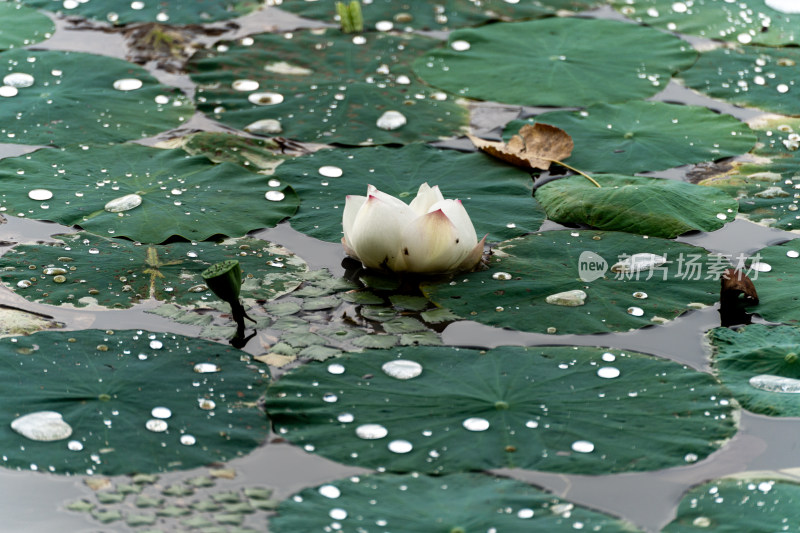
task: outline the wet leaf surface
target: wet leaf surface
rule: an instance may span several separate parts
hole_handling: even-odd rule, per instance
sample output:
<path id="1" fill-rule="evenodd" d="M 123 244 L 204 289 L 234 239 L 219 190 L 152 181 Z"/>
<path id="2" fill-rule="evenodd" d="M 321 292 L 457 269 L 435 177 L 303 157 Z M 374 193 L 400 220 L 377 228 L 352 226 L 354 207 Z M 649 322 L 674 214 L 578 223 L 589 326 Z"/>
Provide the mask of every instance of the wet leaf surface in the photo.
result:
<path id="1" fill-rule="evenodd" d="M 544 208 L 549 219 L 564 224 L 585 224 L 599 229 L 623 231 L 656 237 L 672 238 L 692 230 L 714 231 L 735 218 L 738 206 L 736 199 L 724 192 L 675 180 L 608 174 L 594 174 L 594 179 L 603 186 L 598 188 L 581 176 L 573 176 L 550 182 L 536 190 L 536 198 Z"/>
<path id="2" fill-rule="evenodd" d="M 466 525 L 479 531 L 533 529 L 555 533 L 568 532 L 585 528 L 596 531 L 628 533 L 638 531 L 632 524 L 573 504 L 544 491 L 517 481 L 471 473 L 437 477 L 383 474 L 356 477 L 340 480 L 302 491 L 281 503 L 277 516 L 270 518 L 270 530 L 279 533 L 290 533 L 323 529 L 334 519 L 344 527 L 365 528 L 376 525 L 400 532 L 435 531 L 466 531 Z"/>
<path id="3" fill-rule="evenodd" d="M 16 2 L 0 2 L 0 17 L 3 21 L 3 26 L 0 30 L 0 50 L 15 48 L 26 46 L 42 41 L 50 37 L 55 29 L 55 26 L 46 15 L 39 13 L 35 10 L 24 6 Z"/>
<path id="4" fill-rule="evenodd" d="M 774 48 L 759 46 L 743 46 L 730 49 L 722 48 L 702 53 L 696 64 L 680 75 L 687 86 L 713 97 L 742 106 L 755 107 L 768 111 L 790 115 L 800 114 L 800 104 L 796 95 L 800 88 L 800 70 L 796 67 L 800 59 L 800 50 L 790 47 Z M 800 27 L 800 14 L 793 16 L 796 28 Z"/>
<path id="5" fill-rule="evenodd" d="M 373 351 L 343 356 L 334 363 L 309 364 L 291 371 L 269 387 L 266 407 L 276 432 L 297 445 L 340 462 L 391 471 L 440 473 L 510 467 L 571 473 L 594 474 L 655 469 L 685 464 L 689 453 L 696 459 L 710 454 L 735 432 L 732 407 L 721 387 L 712 377 L 675 363 L 632 352 L 579 347 L 502 347 L 486 351 L 429 347 L 409 347 L 385 352 Z"/>
<path id="6" fill-rule="evenodd" d="M 751 324 L 740 329 L 716 328 L 709 332 L 712 354 L 712 364 L 715 372 L 744 408 L 757 413 L 772 416 L 800 416 L 800 407 L 797 403 L 797 394 L 800 390 L 800 329 L 792 326 L 770 326 L 759 324 Z"/>
<path id="7" fill-rule="evenodd" d="M 161 246 L 146 246 L 122 240 L 112 240 L 84 233 L 56 236 L 60 240 L 50 245 L 20 245 L 5 253 L 0 259 L 3 283 L 29 300 L 55 305 L 97 308 L 126 308 L 149 298 L 186 305 L 200 305 L 208 301 L 218 301 L 205 284 L 201 273 L 212 264 L 235 257 L 240 262 L 245 275 L 241 291 L 243 299 L 273 299 L 296 288 L 302 281 L 298 274 L 308 269 L 304 262 L 285 249 L 265 241 L 248 238 L 228 241 L 224 244 L 179 242 Z"/>
<path id="8" fill-rule="evenodd" d="M 437 304 L 450 309 L 463 318 L 495 326 L 540 333 L 581 334 L 629 330 L 666 322 L 694 308 L 713 304 L 718 298 L 719 282 L 716 278 L 730 265 L 726 258 L 708 255 L 704 249 L 666 240 L 613 232 L 567 231 L 544 232 L 508 241 L 499 246 L 502 253 L 489 258 L 489 270 L 459 275 L 450 282 L 423 284 L 423 292 Z M 619 261 L 629 263 L 628 269 L 614 267 Z M 584 295 L 581 301 L 573 291 L 579 291 Z M 652 255 L 651 260 L 635 254 Z M 547 303 L 549 297 L 561 303 Z"/>
<path id="9" fill-rule="evenodd" d="M 5 450 L 2 465 L 9 468 L 68 474 L 117 474 L 194 468 L 215 461 L 224 461 L 249 452 L 267 436 L 266 419 L 255 406 L 266 376 L 248 367 L 240 360 L 242 352 L 227 346 L 172 334 L 129 330 L 111 331 L 86 330 L 79 332 L 40 332 L 27 337 L 0 339 L 4 368 L 0 381 L 12 402 L 0 421 L 0 440 Z M 24 414 L 51 410 L 61 416 L 72 432 L 55 440 L 31 439 L 12 429 L 11 422 Z M 36 388 L 30 386 L 32 376 L 38 376 Z"/>
<path id="10" fill-rule="evenodd" d="M 800 228 L 797 199 L 794 192 L 800 187 L 800 160 L 797 155 L 797 150 L 800 145 L 800 120 L 786 117 L 769 116 L 756 124 L 758 143 L 748 156 L 723 166 L 710 168 L 700 175 L 699 184 L 720 188 L 738 199 L 740 214 L 753 222 L 790 231 Z"/>
<path id="11" fill-rule="evenodd" d="M 800 323 L 800 292 L 798 288 L 800 281 L 800 270 L 798 266 L 800 259 L 800 242 L 795 239 L 780 245 L 767 247 L 760 250 L 746 261 L 742 269 L 752 280 L 759 294 L 759 304 L 750 308 L 750 311 L 756 313 L 768 321 L 776 323 L 795 324 Z"/>
<path id="12" fill-rule="evenodd" d="M 105 0 L 101 2 L 59 2 L 55 3 L 50 0 L 23 0 L 24 4 L 39 8 L 52 10 L 61 15 L 80 16 L 98 21 L 121 25 L 139 22 L 163 22 L 178 25 L 209 22 L 228 19 L 240 16 L 259 8 L 263 3 L 259 0 L 195 0 L 191 3 L 175 2 L 153 2 L 121 0 Z"/>
<path id="13" fill-rule="evenodd" d="M 679 505 L 676 518 L 663 529 L 663 533 L 688 533 L 708 531 L 747 531 L 760 532 L 796 529 L 800 524 L 796 509 L 796 502 L 800 495 L 800 487 L 796 471 L 788 474 L 781 472 L 747 472 L 726 478 L 712 480 L 695 487 L 685 494 Z"/>
<path id="14" fill-rule="evenodd" d="M 533 122 L 552 125 L 565 130 L 572 138 L 576 146 L 571 156 L 564 158 L 564 162 L 585 172 L 601 172 L 623 174 L 660 170 L 705 161 L 711 161 L 746 153 L 755 145 L 756 137 L 748 126 L 731 116 L 719 114 L 705 108 L 648 101 L 635 101 L 622 104 L 597 104 L 580 111 L 557 111 L 544 113 L 526 121 L 514 120 L 506 126 L 505 137 L 509 137 L 523 125 Z"/>
<path id="15" fill-rule="evenodd" d="M 228 42 L 194 56 L 188 65 L 192 78 L 198 85 L 197 94 L 199 109 L 217 120 L 252 133 L 271 136 L 277 135 L 307 142 L 341 143 L 351 145 L 419 142 L 454 135 L 467 123 L 467 110 L 455 103 L 454 99 L 419 82 L 409 66 L 414 59 L 437 44 L 437 40 L 411 35 L 369 34 L 353 36 L 330 29 L 293 32 L 290 38 L 276 34 L 257 34 L 246 44 Z"/>
<path id="16" fill-rule="evenodd" d="M 160 84 L 157 79 L 142 68 L 122 60 L 97 55 L 73 52 L 21 50 L 9 50 L 0 54 L 0 75 L 21 74 L 29 76 L 28 81 L 18 87 L 14 95 L 4 99 L 0 112 L 0 133 L 5 142 L 35 145 L 78 146 L 92 143 L 105 144 L 146 137 L 176 127 L 192 116 L 194 109 L 186 97 L 177 89 Z"/>
<path id="17" fill-rule="evenodd" d="M 615 103 L 646 98 L 659 92 L 667 83 L 672 74 L 691 65 L 697 56 L 684 41 L 649 28 L 609 20 L 574 18 L 567 17 L 525 22 L 488 25 L 480 28 L 459 30 L 450 33 L 448 46 L 423 55 L 414 65 L 414 71 L 428 83 L 463 97 L 529 106 L 582 106 L 600 102 Z M 640 46 L 640 42 L 648 42 L 646 49 Z M 628 53 L 636 48 L 637 54 Z"/>
<path id="18" fill-rule="evenodd" d="M 800 37 L 800 16 L 796 7 L 790 0 L 745 0 L 732 3 L 713 0 L 694 0 L 689 2 L 669 0 L 612 0 L 611 4 L 623 14 L 637 21 L 670 31 L 702 36 L 712 39 L 732 41 L 744 44 L 752 42 L 774 46 L 796 43 Z"/>
<path id="19" fill-rule="evenodd" d="M 299 201 L 292 188 L 228 163 L 216 165 L 204 157 L 187 157 L 183 150 L 162 150 L 134 144 L 53 150 L 43 149 L 28 155 L 0 161 L 0 200 L 2 207 L 18 216 L 55 221 L 68 225 L 75 225 L 96 234 L 127 238 L 144 243 L 161 243 L 173 236 L 202 240 L 217 235 L 239 237 L 254 229 L 273 226 L 296 211 Z"/>
<path id="20" fill-rule="evenodd" d="M 363 2 L 362 11 L 366 28 L 382 31 L 394 30 L 403 31 L 409 29 L 444 30 L 480 24 L 488 21 L 536 18 L 554 15 L 558 11 L 580 11 L 595 6 L 599 2 L 579 0 L 526 0 L 511 2 L 504 0 L 488 0 L 477 3 L 466 0 L 443 0 L 434 5 L 424 0 L 405 0 L 401 2 L 389 0 Z M 280 8 L 305 17 L 326 22 L 334 22 L 335 9 L 333 3 L 317 2 L 296 2 L 288 0 L 284 2 L 279 1 Z"/>

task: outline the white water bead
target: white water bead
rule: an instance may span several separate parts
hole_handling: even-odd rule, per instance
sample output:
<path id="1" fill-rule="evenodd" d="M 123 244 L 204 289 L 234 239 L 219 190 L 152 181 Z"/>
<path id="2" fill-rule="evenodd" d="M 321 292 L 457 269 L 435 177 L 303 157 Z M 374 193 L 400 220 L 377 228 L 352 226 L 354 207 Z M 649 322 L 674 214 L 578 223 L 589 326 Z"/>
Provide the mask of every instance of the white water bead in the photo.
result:
<path id="1" fill-rule="evenodd" d="M 592 442 L 584 440 L 579 440 L 572 443 L 571 447 L 573 451 L 580 453 L 589 453 L 594 452 L 595 446 Z"/>
<path id="2" fill-rule="evenodd" d="M 32 75 L 25 73 L 10 73 L 3 78 L 3 84 L 7 86 L 18 88 L 24 88 L 32 86 L 34 83 L 34 78 Z"/>
<path id="3" fill-rule="evenodd" d="M 384 373 L 393 378 L 401 380 L 406 380 L 414 378 L 418 376 L 422 373 L 423 368 L 419 363 L 410 360 L 396 359 L 383 364 L 381 368 Z"/>
<path id="4" fill-rule="evenodd" d="M 265 198 L 270 201 L 280 201 L 284 199 L 285 198 L 285 194 L 283 192 L 275 190 L 270 190 L 265 193 Z"/>
<path id="5" fill-rule="evenodd" d="M 136 90 L 142 87 L 143 83 L 141 80 L 133 78 L 127 78 L 116 80 L 113 84 L 114 89 L 122 91 L 129 91 Z"/>
<path id="6" fill-rule="evenodd" d="M 394 110 L 389 110 L 385 112 L 377 119 L 376 124 L 378 128 L 389 131 L 401 128 L 403 126 L 407 123 L 407 119 L 401 112 Z"/>
<path id="7" fill-rule="evenodd" d="M 255 80 L 245 79 L 238 79 L 233 81 L 231 85 L 232 89 L 237 91 L 248 92 L 257 90 L 259 87 L 259 82 Z"/>
<path id="8" fill-rule="evenodd" d="M 123 212 L 131 210 L 141 205 L 143 198 L 137 194 L 129 194 L 124 196 L 114 199 L 106 203 L 104 207 L 105 211 L 115 213 Z"/>
<path id="9" fill-rule="evenodd" d="M 456 51 L 465 51 L 470 49 L 471 45 L 468 41 L 464 40 L 456 40 L 451 43 L 451 48 Z"/>
<path id="10" fill-rule="evenodd" d="M 71 435 L 73 431 L 71 426 L 64 421 L 60 413 L 53 411 L 38 411 L 21 416 L 13 420 L 10 425 L 13 430 L 27 438 L 35 441 L 48 442 L 66 439 Z"/>
<path id="11" fill-rule="evenodd" d="M 371 440 L 382 439 L 388 435 L 388 430 L 380 424 L 364 424 L 359 426 L 355 429 L 356 435 L 360 438 L 367 440 Z"/>
<path id="12" fill-rule="evenodd" d="M 570 291 L 566 291 L 547 296 L 545 300 L 547 304 L 571 307 L 585 305 L 585 302 L 587 295 L 583 290 L 571 290 Z"/>
<path id="13" fill-rule="evenodd" d="M 785 14 L 800 14 L 800 2 L 797 0 L 764 0 L 767 7 Z"/>
<path id="14" fill-rule="evenodd" d="M 774 375 L 764 374 L 751 377 L 749 380 L 749 385 L 754 388 L 767 392 L 786 393 L 800 393 L 800 380 L 792 378 Z"/>
<path id="15" fill-rule="evenodd" d="M 462 426 L 469 431 L 477 432 L 486 431 L 490 426 L 490 422 L 486 419 L 475 417 L 465 419 L 462 423 Z"/>
<path id="16" fill-rule="evenodd" d="M 327 165 L 319 167 L 318 172 L 321 176 L 332 178 L 337 178 L 343 176 L 343 170 L 339 167 L 331 165 Z"/>
<path id="17" fill-rule="evenodd" d="M 17 95 L 19 90 L 15 87 L 4 85 L 5 86 L 0 86 L 0 97 L 13 97 Z"/>
<path id="18" fill-rule="evenodd" d="M 53 195 L 52 191 L 45 189 L 34 189 L 28 192 L 28 197 L 33 200 L 38 201 L 44 201 L 52 199 Z"/>
<path id="19" fill-rule="evenodd" d="M 248 101 L 256 105 L 274 105 L 282 103 L 285 100 L 282 94 L 271 92 L 262 92 L 260 93 L 251 93 L 248 97 Z"/>

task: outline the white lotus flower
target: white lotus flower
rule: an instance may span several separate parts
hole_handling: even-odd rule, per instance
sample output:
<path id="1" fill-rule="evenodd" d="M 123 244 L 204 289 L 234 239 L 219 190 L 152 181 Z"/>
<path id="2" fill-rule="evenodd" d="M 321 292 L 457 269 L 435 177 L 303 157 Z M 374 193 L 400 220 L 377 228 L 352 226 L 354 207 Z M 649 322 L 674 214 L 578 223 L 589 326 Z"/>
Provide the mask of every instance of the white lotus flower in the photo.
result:
<path id="1" fill-rule="evenodd" d="M 485 237 L 479 243 L 473 225 L 460 200 L 444 199 L 437 185 L 432 187 L 425 183 L 420 186 L 416 198 L 408 205 L 401 200 L 368 185 L 367 196 L 348 195 L 343 214 L 343 244 L 348 255 L 359 260 L 366 268 L 423 273 L 445 273 L 472 269 L 482 258 Z"/>

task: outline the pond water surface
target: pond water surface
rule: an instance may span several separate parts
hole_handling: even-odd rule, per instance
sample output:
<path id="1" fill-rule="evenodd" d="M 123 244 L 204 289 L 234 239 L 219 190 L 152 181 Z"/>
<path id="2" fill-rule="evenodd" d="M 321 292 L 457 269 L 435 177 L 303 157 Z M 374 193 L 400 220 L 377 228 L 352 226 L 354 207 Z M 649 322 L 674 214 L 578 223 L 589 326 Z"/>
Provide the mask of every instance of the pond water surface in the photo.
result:
<path id="1" fill-rule="evenodd" d="M 766 417 L 743 412 L 740 429 L 732 441 L 704 461 L 663 471 L 597 476 L 565 475 L 518 470 L 501 470 L 496 472 L 551 490 L 565 499 L 628 519 L 645 530 L 655 532 L 672 519 L 679 500 L 688 488 L 705 480 L 747 470 L 771 470 L 796 467 L 800 441 L 800 422 L 796 419 Z M 551 336 L 507 331 L 465 321 L 452 324 L 443 331 L 444 343 L 457 346 L 490 347 L 507 344 L 522 345 L 557 344 L 606 346 L 634 350 L 661 356 L 701 370 L 708 370 L 708 357 L 703 338 L 705 331 L 720 324 L 717 308 L 690 311 L 669 324 L 621 334 Z M 124 524 L 100 525 L 85 514 L 65 511 L 66 503 L 92 494 L 81 478 L 0 470 L 0 513 L 3 517 L 2 531 L 45 533 L 56 531 L 84 532 L 129 530 Z M 229 486 L 265 485 L 274 488 L 281 499 L 301 489 L 368 470 L 340 465 L 283 442 L 265 444 L 244 458 L 228 463 L 238 474 Z M 156 305 L 153 301 L 126 311 L 94 312 L 56 308 L 30 303 L 5 288 L 0 289 L 0 304 L 50 315 L 71 329 L 99 329 L 134 328 L 197 335 L 199 328 L 171 323 L 143 311 Z M 781 231 L 764 228 L 744 220 L 738 220 L 713 233 L 687 235 L 678 240 L 728 254 L 749 253 L 795 236 Z M 328 268 L 335 275 L 344 275 L 341 246 L 314 240 L 282 224 L 276 228 L 255 232 L 255 236 L 284 245 L 306 260 L 311 268 Z M 120 34 L 75 29 L 67 22 L 59 19 L 54 37 L 34 48 L 83 51 L 125 57 L 127 47 Z M 0 228 L 1 252 L 18 242 L 47 241 L 52 234 L 75 231 L 58 225 L 9 217 Z M 294 28 L 298 18 L 271 8 L 233 21 L 238 25 L 217 38 L 228 39 L 276 28 L 287 30 Z M 498 134 L 498 127 L 519 114 L 540 111 L 493 104 L 481 104 L 473 110 L 473 125 L 480 135 Z M 655 99 L 703 105 L 747 119 L 759 113 L 731 107 L 698 95 L 673 83 Z M 161 81 L 191 92 L 193 87 L 187 76 L 154 70 Z M 227 130 L 199 114 L 183 129 Z M 258 334 L 243 349 L 253 354 L 263 353 L 264 339 Z M 0 157 L 22 154 L 27 148 L 0 144 Z M 676 169 L 654 175 L 680 179 L 686 169 Z M 186 478 L 187 472 L 162 475 L 163 483 Z M 466 148 L 471 146 L 460 139 L 440 144 Z M 595 13 L 602 17 L 620 18 L 608 8 Z M 543 229 L 557 229 L 561 226 L 547 222 Z"/>

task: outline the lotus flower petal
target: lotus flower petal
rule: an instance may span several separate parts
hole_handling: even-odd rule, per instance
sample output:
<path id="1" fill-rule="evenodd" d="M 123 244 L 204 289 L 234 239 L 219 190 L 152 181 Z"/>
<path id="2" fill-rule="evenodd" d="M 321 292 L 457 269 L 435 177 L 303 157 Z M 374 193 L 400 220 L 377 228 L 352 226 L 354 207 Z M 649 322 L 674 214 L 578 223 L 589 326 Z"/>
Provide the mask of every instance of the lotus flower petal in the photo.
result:
<path id="1" fill-rule="evenodd" d="M 431 207 L 438 202 L 444 200 L 443 196 L 438 186 L 430 187 L 427 183 L 423 183 L 419 188 L 416 196 L 410 205 L 417 215 L 423 215 L 431 211 Z"/>
<path id="2" fill-rule="evenodd" d="M 438 186 L 431 187 L 425 183 L 420 186 L 417 196 L 410 205 L 369 185 L 367 197 L 352 195 L 347 197 L 343 214 L 343 245 L 347 254 L 361 261 L 366 268 L 423 273 L 442 273 L 472 269 L 481 260 L 485 238 L 478 242 L 474 227 L 460 200 L 444 199 Z"/>
<path id="3" fill-rule="evenodd" d="M 400 200 L 374 189 L 369 195 L 354 219 L 347 240 L 350 247 L 365 266 L 377 269 L 387 268 L 396 271 L 403 270 L 404 261 L 401 253 L 400 240 L 402 228 L 417 217 L 411 208 Z"/>

